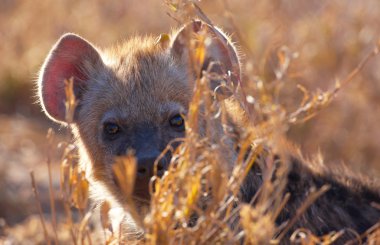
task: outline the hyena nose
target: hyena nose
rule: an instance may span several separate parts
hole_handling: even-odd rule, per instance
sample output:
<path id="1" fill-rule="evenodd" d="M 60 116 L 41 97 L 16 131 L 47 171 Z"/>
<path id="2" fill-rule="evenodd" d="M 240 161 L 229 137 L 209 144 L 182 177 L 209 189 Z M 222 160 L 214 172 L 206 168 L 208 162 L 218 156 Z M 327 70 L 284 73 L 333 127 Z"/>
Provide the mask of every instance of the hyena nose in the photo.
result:
<path id="1" fill-rule="evenodd" d="M 138 164 L 137 169 L 137 179 L 146 179 L 148 182 L 155 173 L 155 168 L 157 168 L 157 176 L 161 177 L 166 170 L 167 166 L 165 157 L 159 160 L 158 161 L 156 167 L 155 165 L 156 157 L 147 157 L 143 158 L 139 158 L 137 164 Z"/>
<path id="2" fill-rule="evenodd" d="M 134 193 L 135 197 L 146 200 L 150 200 L 150 182 L 151 178 L 155 173 L 155 165 L 156 157 L 137 157 L 137 170 L 135 184 Z M 167 160 L 164 158 L 157 162 L 157 176 L 161 177 L 167 169 Z M 152 187 L 154 188 L 154 184 Z"/>

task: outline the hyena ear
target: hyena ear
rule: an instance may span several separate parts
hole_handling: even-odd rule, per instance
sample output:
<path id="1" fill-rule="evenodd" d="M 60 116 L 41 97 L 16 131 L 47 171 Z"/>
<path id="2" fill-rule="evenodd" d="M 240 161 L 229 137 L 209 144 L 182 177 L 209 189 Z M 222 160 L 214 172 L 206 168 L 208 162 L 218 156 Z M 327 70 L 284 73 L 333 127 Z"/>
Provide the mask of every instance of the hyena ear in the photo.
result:
<path id="1" fill-rule="evenodd" d="M 77 99 L 80 99 L 83 91 L 84 90 L 89 79 L 89 74 L 99 65 L 103 63 L 98 52 L 89 42 L 74 34 L 64 34 L 53 47 L 46 59 L 39 75 L 38 88 L 40 100 L 45 113 L 52 119 L 57 122 L 64 123 L 66 111 L 65 106 L 66 95 L 65 94 L 65 80 L 67 79 L 73 78 L 74 82 L 73 87 L 74 93 Z"/>
<path id="2" fill-rule="evenodd" d="M 230 74 L 235 86 L 236 86 L 240 79 L 240 65 L 238 55 L 235 47 L 226 35 L 221 31 L 215 27 L 198 20 L 195 20 L 185 25 L 175 36 L 172 41 L 171 50 L 173 56 L 188 60 L 189 48 L 194 47 L 193 44 L 199 40 L 201 35 L 205 35 L 205 45 L 206 51 L 204 61 L 202 65 L 202 70 L 206 70 L 211 68 L 211 71 L 223 75 Z"/>

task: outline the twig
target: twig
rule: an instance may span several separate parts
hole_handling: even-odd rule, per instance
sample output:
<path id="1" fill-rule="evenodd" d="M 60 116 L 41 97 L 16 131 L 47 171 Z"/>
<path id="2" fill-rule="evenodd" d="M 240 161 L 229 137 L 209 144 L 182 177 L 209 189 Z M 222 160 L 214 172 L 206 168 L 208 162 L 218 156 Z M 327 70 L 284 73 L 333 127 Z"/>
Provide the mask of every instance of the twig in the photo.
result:
<path id="1" fill-rule="evenodd" d="M 360 243 L 365 237 L 367 237 L 377 229 L 380 229 L 380 221 L 374 225 L 367 230 L 362 234 L 357 236 L 356 239 L 351 240 L 346 243 L 348 244 L 356 244 L 359 239 Z"/>
<path id="2" fill-rule="evenodd" d="M 35 196 L 37 207 L 39 212 L 40 220 L 42 225 L 45 238 L 46 241 L 48 245 L 50 245 L 51 244 L 48 233 L 46 227 L 41 206 L 41 204 L 38 191 L 36 187 L 34 175 L 34 173 L 32 170 L 30 173 L 32 185 L 32 189 Z"/>
<path id="3" fill-rule="evenodd" d="M 54 240 L 55 244 L 58 244 L 57 225 L 56 218 L 56 214 L 54 198 L 55 197 L 54 190 L 52 182 L 51 160 L 51 145 L 54 138 L 54 133 L 52 129 L 50 128 L 48 131 L 47 137 L 48 141 L 48 154 L 47 161 L 49 180 L 49 190 L 50 204 L 52 215 L 52 221 L 54 236 Z"/>
<path id="4" fill-rule="evenodd" d="M 377 55 L 379 54 L 379 46 L 376 46 L 354 69 L 350 72 L 342 82 L 337 81 L 334 88 L 325 92 L 316 95 L 307 103 L 303 100 L 300 108 L 299 108 L 294 112 L 289 114 L 287 121 L 292 124 L 298 124 L 307 121 L 315 116 L 320 111 L 332 102 L 333 99 L 343 86 L 345 86 L 355 78 L 363 69 L 368 62 Z M 296 118 L 305 112 L 305 116 L 299 120 Z"/>
<path id="5" fill-rule="evenodd" d="M 347 77 L 341 82 L 341 86 L 344 86 L 352 80 L 357 74 L 361 72 L 368 62 L 377 55 L 379 54 L 379 46 L 376 46 L 360 63 L 356 66 L 354 70 L 350 71 L 352 72 L 347 75 Z M 336 89 L 334 92 L 340 89 L 338 88 L 336 88 Z"/>

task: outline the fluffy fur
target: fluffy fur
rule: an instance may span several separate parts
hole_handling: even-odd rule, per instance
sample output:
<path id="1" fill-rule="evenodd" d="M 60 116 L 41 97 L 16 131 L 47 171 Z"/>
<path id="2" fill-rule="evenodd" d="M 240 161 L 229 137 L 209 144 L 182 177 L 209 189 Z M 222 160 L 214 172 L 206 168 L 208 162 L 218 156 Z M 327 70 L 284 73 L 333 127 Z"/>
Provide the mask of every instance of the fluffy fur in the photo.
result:
<path id="1" fill-rule="evenodd" d="M 42 68 L 38 84 L 41 104 L 48 117 L 65 125 L 64 97 L 64 79 L 74 77 L 74 91 L 79 103 L 75 113 L 74 122 L 70 124 L 80 156 L 80 164 L 85 169 L 91 184 L 93 201 L 100 203 L 106 200 L 112 204 L 114 228 L 118 228 L 118 223 L 123 220 L 130 223 L 131 219 L 123 209 L 124 198 L 114 178 L 111 168 L 116 156 L 124 155 L 129 148 L 135 149 L 138 160 L 157 157 L 156 152 L 161 152 L 171 140 L 184 136 L 184 132 L 174 131 L 167 122 L 173 114 L 186 114 L 193 94 L 193 80 L 195 75 L 189 67 L 189 40 L 196 40 L 195 34 L 204 32 L 211 38 L 207 43 L 204 70 L 213 61 L 217 61 L 216 72 L 225 75 L 228 70 L 236 87 L 240 81 L 240 64 L 236 49 L 227 36 L 219 30 L 198 21 L 194 21 L 171 35 L 171 42 L 159 41 L 152 37 L 136 37 L 112 48 L 101 50 L 80 37 L 72 34 L 67 34 L 60 39 L 49 54 Z M 356 179 L 348 175 L 346 171 L 337 171 L 313 164 L 291 150 L 287 161 L 289 167 L 285 192 L 291 193 L 290 199 L 277 219 L 279 225 L 295 215 L 297 210 L 304 201 L 308 190 L 312 187 L 320 187 L 326 184 L 330 185 L 330 190 L 315 202 L 300 218 L 289 233 L 298 227 L 305 227 L 319 235 L 346 228 L 362 232 L 380 220 L 380 211 L 371 206 L 371 202 L 380 203 L 379 190 L 366 184 L 364 180 Z M 255 194 L 263 182 L 261 173 L 265 171 L 265 160 L 255 164 L 242 186 L 242 199 L 248 203 Z M 232 124 L 244 124 L 245 113 L 239 105 L 227 99 L 226 104 Z M 109 120 L 121 127 L 122 137 L 108 141 L 104 133 L 104 126 Z M 128 225 L 125 232 L 140 235 L 139 231 L 134 225 Z M 147 184 L 137 179 L 136 188 Z M 232 157 L 234 149 L 231 141 L 228 145 Z M 348 235 L 341 238 L 345 240 L 353 237 Z"/>

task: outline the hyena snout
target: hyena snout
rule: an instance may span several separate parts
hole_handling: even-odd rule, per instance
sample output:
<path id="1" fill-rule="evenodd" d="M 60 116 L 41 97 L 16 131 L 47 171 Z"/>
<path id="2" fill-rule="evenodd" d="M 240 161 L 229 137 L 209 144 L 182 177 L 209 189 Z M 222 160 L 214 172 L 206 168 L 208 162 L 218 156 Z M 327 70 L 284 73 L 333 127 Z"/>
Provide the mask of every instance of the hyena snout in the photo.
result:
<path id="1" fill-rule="evenodd" d="M 137 169 L 136 178 L 141 180 L 145 180 L 147 178 L 148 180 L 154 175 L 161 177 L 166 170 L 167 168 L 167 161 L 165 157 L 163 158 L 158 159 L 159 155 L 160 154 L 158 154 L 154 156 L 140 157 L 137 158 Z"/>
<path id="2" fill-rule="evenodd" d="M 160 177 L 164 174 L 168 167 L 169 160 L 166 156 L 159 159 L 160 153 L 161 152 L 157 152 L 153 154 L 136 155 L 137 164 L 136 173 L 136 178 L 135 182 L 134 195 L 139 198 L 146 199 L 150 199 L 149 190 L 150 181 L 153 176 L 157 176 Z"/>

